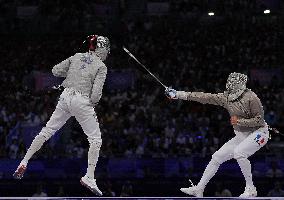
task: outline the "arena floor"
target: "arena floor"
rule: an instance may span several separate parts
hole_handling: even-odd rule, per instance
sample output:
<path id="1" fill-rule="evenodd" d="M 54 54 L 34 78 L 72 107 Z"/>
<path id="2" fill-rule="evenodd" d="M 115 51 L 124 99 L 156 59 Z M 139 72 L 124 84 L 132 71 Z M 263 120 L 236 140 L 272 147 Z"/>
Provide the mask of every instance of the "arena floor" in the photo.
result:
<path id="1" fill-rule="evenodd" d="M 11 200 L 15 199 L 26 200 L 71 200 L 83 200 L 102 199 L 106 200 L 119 199 L 139 200 L 158 200 L 162 199 L 167 200 L 171 200 L 198 199 L 213 199 L 211 200 L 218 199 L 218 200 L 225 199 L 241 199 L 243 198 L 235 197 L 206 197 L 202 198 L 192 197 L 168 197 L 170 198 L 164 197 L 111 197 L 113 198 L 109 197 L 0 197 L 0 199 Z M 254 200 L 284 200 L 284 197 L 257 197 L 253 198 L 248 198 L 248 199 L 252 200 L 256 199 Z"/>

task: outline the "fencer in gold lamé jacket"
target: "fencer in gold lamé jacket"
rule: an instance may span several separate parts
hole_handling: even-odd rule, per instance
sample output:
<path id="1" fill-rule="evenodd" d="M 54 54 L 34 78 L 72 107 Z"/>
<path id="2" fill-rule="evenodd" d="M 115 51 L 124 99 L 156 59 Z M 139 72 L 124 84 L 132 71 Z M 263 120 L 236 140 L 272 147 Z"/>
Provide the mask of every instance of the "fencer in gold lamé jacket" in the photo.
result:
<path id="1" fill-rule="evenodd" d="M 225 92 L 216 94 L 207 93 L 199 92 L 191 92 L 177 91 L 176 97 L 179 99 L 194 101 L 204 104 L 211 104 L 221 106 L 228 110 L 230 116 L 238 116 L 238 123 L 233 126 L 234 130 L 242 132 L 252 132 L 258 129 L 267 125 L 264 119 L 264 112 L 262 104 L 260 100 L 254 92 L 247 88 L 240 97 L 233 101 L 228 101 L 228 96 Z"/>

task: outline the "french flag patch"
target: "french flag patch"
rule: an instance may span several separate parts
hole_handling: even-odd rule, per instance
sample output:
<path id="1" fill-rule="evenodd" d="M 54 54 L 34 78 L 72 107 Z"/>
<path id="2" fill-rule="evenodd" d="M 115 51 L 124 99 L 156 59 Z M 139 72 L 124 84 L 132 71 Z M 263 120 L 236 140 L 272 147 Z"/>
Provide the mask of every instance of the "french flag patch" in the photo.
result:
<path id="1" fill-rule="evenodd" d="M 254 140 L 257 142 L 255 143 L 258 143 L 260 145 L 264 144 L 265 140 L 265 138 L 264 138 L 259 134 L 258 133 Z"/>

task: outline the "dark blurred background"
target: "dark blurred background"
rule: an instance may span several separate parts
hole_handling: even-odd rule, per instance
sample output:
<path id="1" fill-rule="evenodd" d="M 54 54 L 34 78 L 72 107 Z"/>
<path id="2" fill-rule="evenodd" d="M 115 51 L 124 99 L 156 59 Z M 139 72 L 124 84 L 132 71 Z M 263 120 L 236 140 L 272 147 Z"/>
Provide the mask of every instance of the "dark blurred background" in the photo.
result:
<path id="1" fill-rule="evenodd" d="M 0 124 L 0 197 L 19 196 L 94 196 L 86 189 L 80 186 L 79 179 L 86 172 L 88 144 L 86 137 L 75 118 L 71 118 L 64 126 L 33 158 L 23 180 L 12 180 L 12 175 L 34 137 L 45 124 L 53 112 L 60 93 L 50 88 L 62 81 L 51 74 L 51 69 L 55 64 L 79 51 L 83 40 L 89 34 L 107 35 L 111 41 L 111 55 L 107 61 L 108 75 L 100 104 L 96 107 L 103 137 L 103 143 L 96 173 L 98 186 L 102 189 L 106 196 L 184 196 L 178 189 L 189 185 L 188 178 L 197 183 L 212 154 L 234 135 L 228 113 L 219 107 L 177 100 L 172 102 L 164 97 L 164 89 L 122 51 L 122 44 L 126 47 L 166 84 L 180 90 L 192 91 L 221 92 L 225 89 L 225 84 L 228 74 L 235 71 L 249 74 L 248 87 L 255 91 L 262 101 L 265 111 L 265 119 L 272 126 L 284 132 L 284 93 L 283 70 L 284 64 L 283 49 L 284 2 L 279 0 L 86 0 L 0 0 Z M 272 138 L 266 146 L 251 157 L 254 179 L 260 196 L 284 196 L 284 183 L 283 179 L 284 161 L 283 151 L 284 147 L 283 138 L 272 134 Z M 245 182 L 236 161 L 232 160 L 223 164 L 204 192 L 206 196 L 238 196 L 244 190 Z"/>

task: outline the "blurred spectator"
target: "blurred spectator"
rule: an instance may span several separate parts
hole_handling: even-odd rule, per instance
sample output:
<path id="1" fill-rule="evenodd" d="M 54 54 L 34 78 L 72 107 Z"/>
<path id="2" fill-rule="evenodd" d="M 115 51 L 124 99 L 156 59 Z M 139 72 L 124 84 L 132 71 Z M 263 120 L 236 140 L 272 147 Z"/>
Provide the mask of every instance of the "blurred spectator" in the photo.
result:
<path id="1" fill-rule="evenodd" d="M 12 141 L 12 143 L 9 147 L 9 151 L 8 149 L 9 153 L 9 158 L 12 159 L 16 159 L 18 154 L 19 148 L 18 140 L 17 138 L 13 138 Z"/>
<path id="2" fill-rule="evenodd" d="M 36 192 L 31 196 L 34 197 L 47 197 L 47 193 L 45 191 L 44 193 L 43 185 L 41 184 L 39 184 L 36 190 Z"/>
<path id="3" fill-rule="evenodd" d="M 110 197 L 115 197 L 116 195 L 116 194 L 112 189 L 112 185 L 110 181 L 107 181 L 105 184 L 105 188 L 104 195 Z"/>
<path id="4" fill-rule="evenodd" d="M 128 197 L 132 196 L 133 192 L 131 183 L 129 181 L 123 185 L 122 188 L 121 192 L 120 197 Z"/>
<path id="5" fill-rule="evenodd" d="M 272 161 L 270 164 L 270 168 L 268 170 L 267 169 L 266 176 L 272 178 L 276 178 L 283 177 L 283 172 L 279 167 L 277 162 L 276 161 Z"/>
<path id="6" fill-rule="evenodd" d="M 59 186 L 59 188 L 57 194 L 54 196 L 59 197 L 67 197 L 67 196 L 64 190 L 63 186 Z"/>
<path id="7" fill-rule="evenodd" d="M 221 182 L 217 182 L 216 185 L 215 193 L 214 196 L 217 197 L 232 197 L 232 194 L 230 190 L 226 188 L 224 188 L 224 184 Z"/>
<path id="8" fill-rule="evenodd" d="M 281 186 L 280 181 L 279 183 L 278 181 L 274 183 L 274 188 L 268 192 L 267 196 L 272 197 L 284 197 L 284 190 L 281 189 Z"/>

